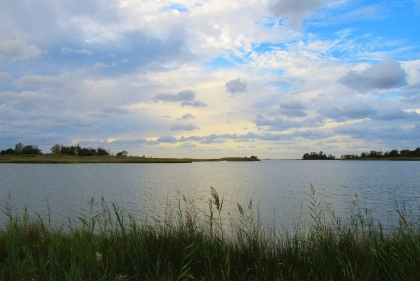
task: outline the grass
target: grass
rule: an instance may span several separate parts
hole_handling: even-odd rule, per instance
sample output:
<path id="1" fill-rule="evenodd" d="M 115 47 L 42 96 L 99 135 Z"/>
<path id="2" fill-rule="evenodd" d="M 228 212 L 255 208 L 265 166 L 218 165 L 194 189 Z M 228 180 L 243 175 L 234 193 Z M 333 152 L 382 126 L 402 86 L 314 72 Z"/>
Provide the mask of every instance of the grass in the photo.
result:
<path id="1" fill-rule="evenodd" d="M 9 222 L 0 232 L 0 280 L 242 280 L 416 280 L 420 274 L 420 225 L 418 219 L 396 203 L 396 210 L 399 220 L 395 227 L 385 230 L 382 224 L 374 220 L 367 209 L 355 208 L 345 220 L 337 218 L 331 210 L 324 210 L 315 195 L 314 188 L 308 195 L 311 220 L 302 222 L 293 232 L 275 229 L 273 225 L 261 224 L 251 200 L 247 206 L 237 205 L 239 214 L 231 215 L 227 221 L 222 218 L 223 198 L 212 188 L 207 210 L 203 212 L 197 209 L 193 201 L 183 196 L 178 200 L 176 208 L 167 208 L 165 221 L 148 224 L 138 223 L 131 214 L 127 214 L 114 203 L 109 204 L 102 198 L 101 202 L 90 201 L 88 209 L 81 212 L 76 221 L 70 218 L 67 224 L 53 225 L 48 214 L 45 218 L 39 215 L 30 216 L 25 208 L 19 215 L 15 210 L 9 195 L 3 206 L 3 212 Z"/>
<path id="2" fill-rule="evenodd" d="M 132 157 L 101 156 L 79 156 L 57 155 L 35 155 L 31 156 L 0 156 L 0 163 L 24 163 L 29 164 L 33 163 L 54 164 L 66 164 L 89 163 L 192 163 L 191 159 L 162 158 L 154 158 Z"/>

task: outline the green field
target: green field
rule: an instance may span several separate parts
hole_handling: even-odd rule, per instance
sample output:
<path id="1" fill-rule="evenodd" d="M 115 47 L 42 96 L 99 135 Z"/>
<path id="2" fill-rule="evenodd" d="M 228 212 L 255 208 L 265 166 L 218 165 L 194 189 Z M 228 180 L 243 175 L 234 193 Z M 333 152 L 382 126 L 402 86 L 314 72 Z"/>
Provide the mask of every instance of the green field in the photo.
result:
<path id="1" fill-rule="evenodd" d="M 420 229 L 419 218 L 396 204 L 396 215 L 400 222 L 386 231 L 382 224 L 374 220 L 367 209 L 356 207 L 343 220 L 334 216 L 332 211 L 323 209 L 312 188 L 309 194 L 310 207 L 307 211 L 312 219 L 298 223 L 293 231 L 276 228 L 272 225 L 262 224 L 258 219 L 258 211 L 251 201 L 248 206 L 237 205 L 239 213 L 230 215 L 223 211 L 223 198 L 212 188 L 207 212 L 198 211 L 193 201 L 180 194 L 177 207 L 167 207 L 165 219 L 147 224 L 139 223 L 132 214 L 125 213 L 118 205 L 104 201 L 96 202 L 92 199 L 86 209 L 59 225 L 50 223 L 51 209 L 45 216 L 29 214 L 27 210 L 15 210 L 9 195 L 1 205 L 8 224 L 0 230 L 0 280 L 209 280 L 417 280 L 420 275 Z M 229 216 L 230 224 L 222 223 L 222 215 Z"/>

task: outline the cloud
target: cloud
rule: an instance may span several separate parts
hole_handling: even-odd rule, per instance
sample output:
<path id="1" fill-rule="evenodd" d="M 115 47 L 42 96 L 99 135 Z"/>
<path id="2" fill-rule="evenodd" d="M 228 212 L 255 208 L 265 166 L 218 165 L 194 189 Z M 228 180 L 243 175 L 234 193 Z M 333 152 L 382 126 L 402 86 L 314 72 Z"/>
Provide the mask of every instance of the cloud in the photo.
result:
<path id="1" fill-rule="evenodd" d="M 62 47 L 60 51 L 61 53 L 66 54 L 73 53 L 80 54 L 93 55 L 93 52 L 86 49 L 78 50 L 73 50 L 72 48 L 66 47 Z"/>
<path id="2" fill-rule="evenodd" d="M 185 124 L 187 125 L 180 124 L 182 125 L 176 125 L 172 127 L 171 126 L 171 130 L 180 130 L 191 131 L 199 129 L 200 128 L 196 126 L 191 124 Z"/>
<path id="3" fill-rule="evenodd" d="M 406 103 L 415 104 L 419 104 L 420 102 L 420 82 L 409 86 L 404 89 L 401 94 L 402 99 L 401 100 Z"/>
<path id="4" fill-rule="evenodd" d="M 110 67 L 110 65 L 100 62 L 96 62 L 94 65 L 94 68 L 97 69 L 106 68 Z"/>
<path id="5" fill-rule="evenodd" d="M 182 118 L 177 118 L 177 120 L 182 120 L 193 119 L 196 117 L 194 116 L 190 113 L 188 113 L 182 116 L 180 117 Z"/>
<path id="6" fill-rule="evenodd" d="M 208 105 L 206 103 L 199 101 L 195 101 L 191 102 L 189 101 L 185 101 L 181 103 L 181 106 L 189 106 L 199 108 L 206 108 Z"/>
<path id="7" fill-rule="evenodd" d="M 0 80 L 1 80 L 5 81 L 10 79 L 13 77 L 9 74 L 11 73 L 5 72 L 0 72 Z"/>
<path id="8" fill-rule="evenodd" d="M 344 76 L 340 78 L 337 82 L 353 90 L 360 92 L 364 92 L 368 91 L 372 89 L 389 89 L 397 87 L 406 85 L 406 74 L 405 70 L 401 67 L 398 61 L 391 59 L 386 59 L 367 69 L 361 72 L 350 71 Z"/>
<path id="9" fill-rule="evenodd" d="M 302 24 L 303 20 L 311 16 L 315 10 L 321 7 L 330 0 L 278 0 L 269 6 L 269 10 L 274 16 L 283 18 L 283 16 L 287 18 L 286 24 L 290 27 L 300 29 Z"/>
<path id="10" fill-rule="evenodd" d="M 177 102 L 194 101 L 195 97 L 195 93 L 193 91 L 189 90 L 186 90 L 179 92 L 176 94 L 158 94 L 154 99 L 155 102 L 161 101 L 166 102 Z"/>
<path id="11" fill-rule="evenodd" d="M 287 130 L 291 128 L 298 127 L 302 126 L 304 124 L 301 122 L 296 122 L 285 119 L 276 118 L 273 120 L 267 119 L 260 115 L 257 115 L 257 118 L 253 121 L 257 126 L 262 127 L 267 127 L 269 131 L 270 130 L 275 131 L 283 131 Z"/>
<path id="12" fill-rule="evenodd" d="M 231 80 L 225 84 L 226 86 L 226 90 L 231 93 L 234 94 L 240 92 L 245 92 L 247 89 L 247 82 L 245 81 L 241 81 L 240 78 L 235 79 L 237 80 Z"/>
<path id="13" fill-rule="evenodd" d="M 341 110 L 343 114 L 343 116 L 352 119 L 360 119 L 370 117 L 376 114 L 378 111 L 374 109 L 368 105 L 364 104 L 349 104 L 349 105 L 342 109 Z"/>
<path id="14" fill-rule="evenodd" d="M 394 108 L 389 108 L 383 109 L 375 116 L 371 118 L 374 119 L 386 121 L 390 121 L 395 120 L 412 118 L 414 119 L 419 117 L 419 115 L 415 112 L 411 112 L 409 113 L 404 111 L 399 108 L 398 108 L 392 107 Z"/>
<path id="15" fill-rule="evenodd" d="M 0 59 L 7 58 L 18 60 L 21 60 L 31 58 L 35 58 L 39 56 L 39 55 L 43 53 L 44 52 L 37 47 L 38 46 L 32 45 L 27 46 L 26 43 L 20 40 L 6 40 L 4 41 L 0 41 Z"/>
<path id="16" fill-rule="evenodd" d="M 177 141 L 178 140 L 174 137 L 172 136 L 161 136 L 163 137 L 159 137 L 157 140 L 158 142 L 163 143 L 176 143 Z"/>
<path id="17" fill-rule="evenodd" d="M 305 109 L 305 107 L 300 100 L 289 100 L 288 101 L 284 101 L 280 103 L 279 113 L 290 117 L 303 117 L 307 116 L 307 115 L 303 109 Z"/>
<path id="18" fill-rule="evenodd" d="M 181 102 L 181 106 L 188 106 L 200 108 L 200 107 L 204 108 L 207 107 L 207 104 L 203 102 L 196 100 L 195 99 L 195 92 L 194 92 L 190 90 L 186 90 L 179 92 L 176 94 L 159 94 L 157 95 L 152 99 L 156 102 L 160 101 L 172 103 L 179 102 Z"/>
<path id="19" fill-rule="evenodd" d="M 50 87 L 48 88 L 55 87 L 60 87 L 64 85 L 68 82 L 70 81 L 70 73 L 66 72 L 57 77 L 55 76 L 49 76 L 31 75 L 23 76 L 19 79 L 16 80 L 12 83 L 18 88 L 35 88 Z"/>

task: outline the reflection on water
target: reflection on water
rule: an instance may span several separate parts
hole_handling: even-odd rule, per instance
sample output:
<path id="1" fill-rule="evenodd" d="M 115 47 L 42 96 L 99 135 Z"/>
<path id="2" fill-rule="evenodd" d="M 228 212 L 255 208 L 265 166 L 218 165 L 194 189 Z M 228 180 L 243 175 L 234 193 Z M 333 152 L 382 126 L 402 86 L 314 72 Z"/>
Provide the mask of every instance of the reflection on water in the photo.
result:
<path id="1" fill-rule="evenodd" d="M 315 161 L 272 160 L 257 162 L 201 162 L 189 164 L 0 164 L 0 191 L 1 201 L 4 206 L 7 193 L 10 189 L 15 208 L 22 210 L 25 204 L 29 211 L 45 215 L 47 211 L 46 197 L 48 200 L 54 221 L 67 221 L 67 217 L 75 217 L 80 214 L 81 210 L 89 207 L 87 202 L 94 197 L 98 203 L 102 195 L 109 202 L 114 202 L 143 221 L 162 220 L 168 204 L 176 207 L 183 194 L 203 210 L 208 209 L 208 203 L 211 198 L 210 185 L 215 188 L 224 201 L 223 213 L 238 214 L 237 203 L 246 207 L 252 197 L 255 212 L 259 210 L 261 220 L 270 223 L 275 219 L 277 226 L 292 227 L 294 219 L 309 217 L 308 202 L 311 183 L 315 188 L 317 197 L 322 203 L 322 207 L 326 203 L 341 217 L 349 213 L 357 192 L 360 207 L 366 207 L 373 212 L 374 217 L 386 222 L 389 213 L 394 211 L 396 196 L 401 204 L 403 200 L 408 208 L 418 214 L 420 209 L 419 189 L 420 185 L 420 162 L 362 161 Z M 3 225 L 6 217 L 0 216 L 0 221 Z"/>

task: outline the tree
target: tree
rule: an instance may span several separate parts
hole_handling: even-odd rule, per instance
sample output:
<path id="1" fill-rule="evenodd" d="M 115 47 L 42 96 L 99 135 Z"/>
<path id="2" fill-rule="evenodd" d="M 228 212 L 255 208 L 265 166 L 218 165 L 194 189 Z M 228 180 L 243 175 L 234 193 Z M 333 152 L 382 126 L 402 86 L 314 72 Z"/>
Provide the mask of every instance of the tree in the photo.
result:
<path id="1" fill-rule="evenodd" d="M 128 154 L 128 152 L 124 150 L 122 151 L 117 153 L 116 156 L 121 157 L 126 157 Z"/>
<path id="2" fill-rule="evenodd" d="M 59 144 L 55 144 L 55 145 L 51 147 L 51 153 L 57 154 L 61 152 L 61 146 Z"/>
<path id="3" fill-rule="evenodd" d="M 92 156 L 93 154 L 91 150 L 87 148 L 81 148 L 78 154 L 80 156 Z"/>
<path id="4" fill-rule="evenodd" d="M 97 155 L 109 155 L 108 151 L 105 149 L 100 147 L 100 148 L 97 149 Z"/>
<path id="5" fill-rule="evenodd" d="M 14 152 L 16 155 L 20 155 L 22 152 L 23 146 L 24 145 L 20 142 L 16 144 L 15 147 Z"/>
<path id="6" fill-rule="evenodd" d="M 24 155 L 33 154 L 41 154 L 41 150 L 39 149 L 37 145 L 27 145 L 23 147 L 21 151 L 21 154 L 26 154 Z"/>
<path id="7" fill-rule="evenodd" d="M 15 151 L 13 148 L 9 148 L 5 150 L 1 150 L 0 154 L 7 155 L 12 155 L 16 152 Z"/>

